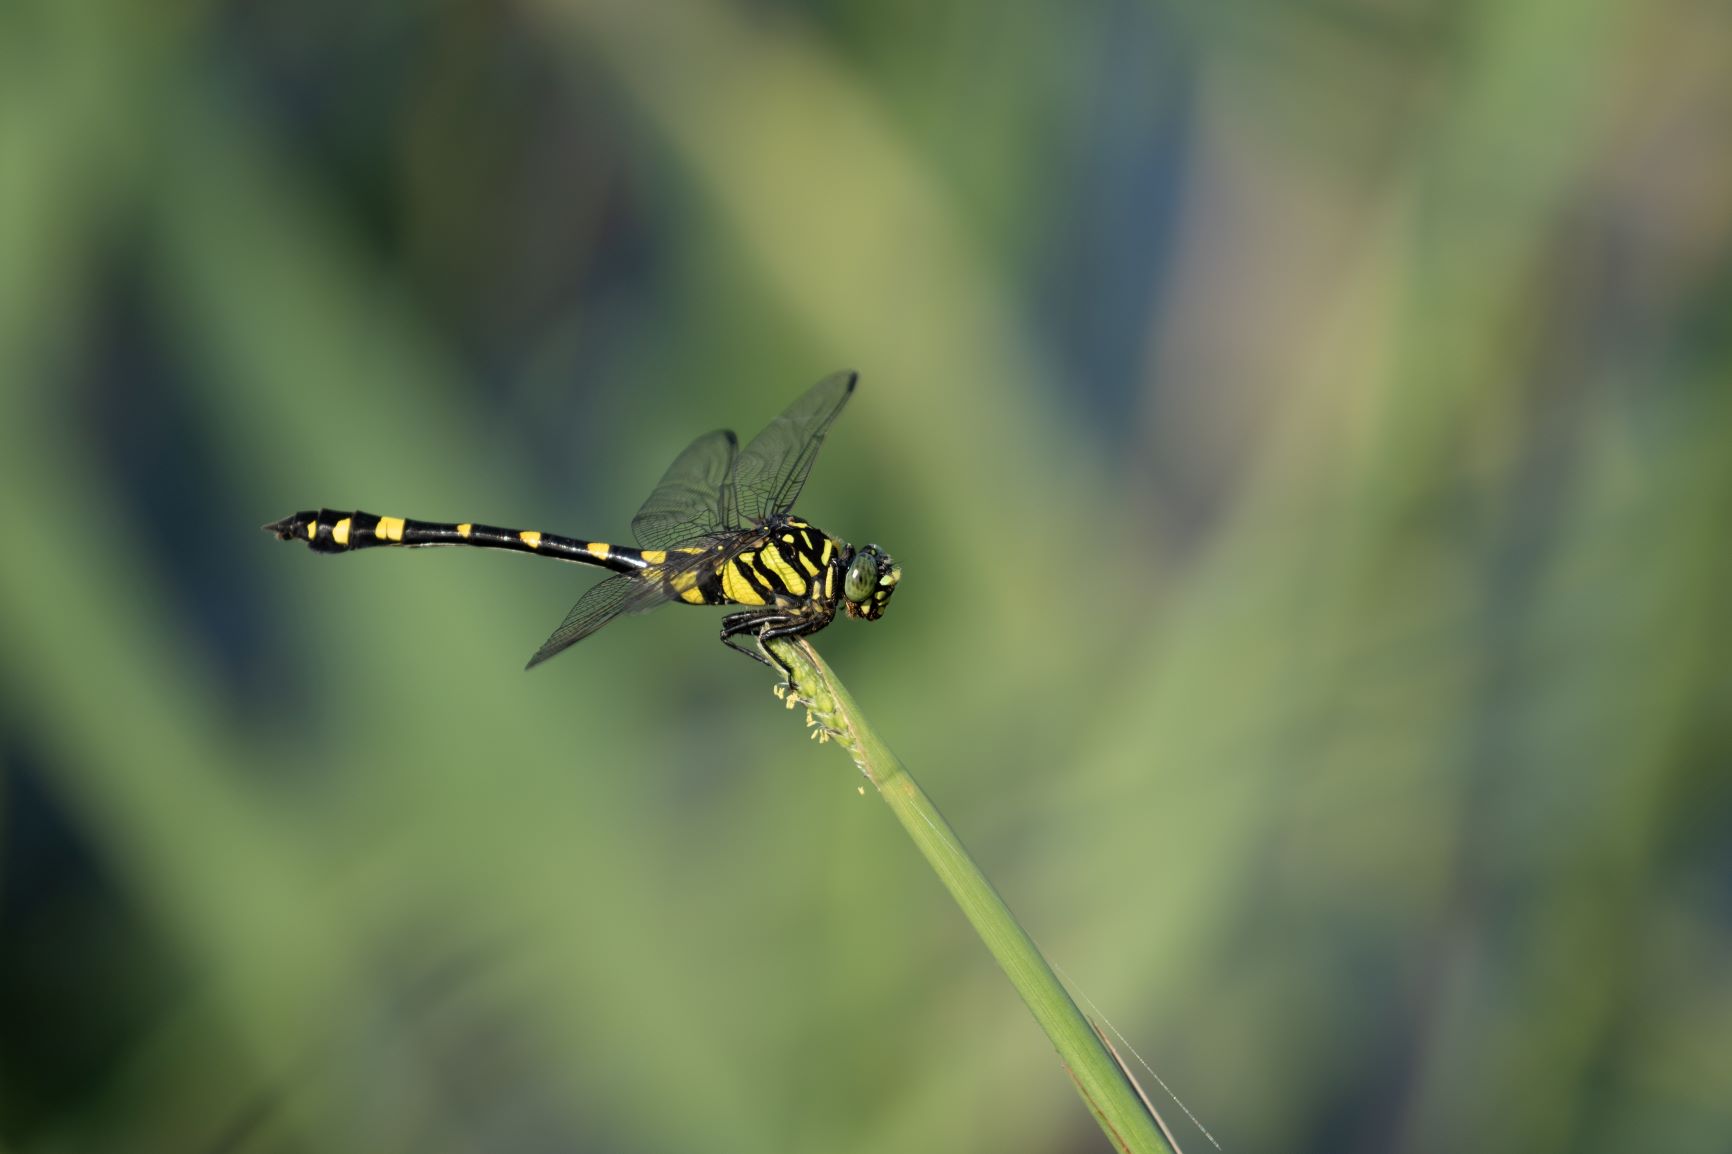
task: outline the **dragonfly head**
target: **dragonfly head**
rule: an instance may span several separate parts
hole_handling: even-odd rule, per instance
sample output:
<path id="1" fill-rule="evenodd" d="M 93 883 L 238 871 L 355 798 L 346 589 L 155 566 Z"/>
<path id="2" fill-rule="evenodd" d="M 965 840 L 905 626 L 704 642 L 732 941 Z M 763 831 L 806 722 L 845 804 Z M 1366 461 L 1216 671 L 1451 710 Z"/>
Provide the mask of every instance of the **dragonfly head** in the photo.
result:
<path id="1" fill-rule="evenodd" d="M 844 609 L 849 616 L 874 621 L 882 615 L 901 575 L 900 568 L 889 555 L 875 545 L 867 544 L 855 552 L 845 574 L 843 585 Z"/>

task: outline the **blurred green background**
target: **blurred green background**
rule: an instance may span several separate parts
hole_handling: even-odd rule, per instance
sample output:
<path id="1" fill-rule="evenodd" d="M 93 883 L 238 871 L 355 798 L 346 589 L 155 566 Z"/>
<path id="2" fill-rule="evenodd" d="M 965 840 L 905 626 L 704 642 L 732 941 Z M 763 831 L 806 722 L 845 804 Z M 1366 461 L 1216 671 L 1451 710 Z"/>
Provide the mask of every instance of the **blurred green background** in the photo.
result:
<path id="1" fill-rule="evenodd" d="M 8 0 L 0 13 L 0 1147 L 9 1152 L 1096 1151 L 1107 1147 L 1025 1010 L 849 762 L 776 705 L 769 674 L 716 644 L 714 612 L 678 608 L 617 624 L 532 676 L 520 667 L 592 578 L 579 570 L 488 554 L 383 552 L 333 561 L 273 542 L 258 524 L 318 504 L 624 539 L 634 508 L 687 439 L 723 424 L 749 435 L 822 374 L 851 365 L 864 377 L 800 504 L 827 531 L 889 548 L 906 575 L 883 622 L 839 622 L 818 644 L 1064 972 L 1233 1151 L 1732 1150 L 1732 9 L 1704 2 L 897 4 Z M 1151 1085 L 1188 1150 L 1207 1145 Z"/>

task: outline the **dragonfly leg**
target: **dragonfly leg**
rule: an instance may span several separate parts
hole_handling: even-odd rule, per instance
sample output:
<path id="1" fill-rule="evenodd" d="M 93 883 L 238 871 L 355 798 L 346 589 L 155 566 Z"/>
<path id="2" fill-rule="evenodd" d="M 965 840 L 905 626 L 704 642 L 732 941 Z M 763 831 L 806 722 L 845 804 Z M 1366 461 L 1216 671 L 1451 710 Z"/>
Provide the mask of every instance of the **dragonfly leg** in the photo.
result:
<path id="1" fill-rule="evenodd" d="M 764 651 L 761 642 L 753 647 L 741 643 L 740 634 L 747 634 L 756 641 L 763 631 L 793 620 L 782 612 L 761 610 L 731 614 L 723 618 L 720 638 L 724 644 L 782 673 L 791 681 L 791 672 Z"/>
<path id="2" fill-rule="evenodd" d="M 783 676 L 783 690 L 790 693 L 795 689 L 792 669 L 769 650 L 765 643 L 773 638 L 802 636 L 820 630 L 831 618 L 827 615 L 808 616 L 770 610 L 761 610 L 731 614 L 723 619 L 721 640 L 729 646 L 780 672 Z M 739 636 L 747 633 L 757 642 L 753 649 L 741 644 Z"/>

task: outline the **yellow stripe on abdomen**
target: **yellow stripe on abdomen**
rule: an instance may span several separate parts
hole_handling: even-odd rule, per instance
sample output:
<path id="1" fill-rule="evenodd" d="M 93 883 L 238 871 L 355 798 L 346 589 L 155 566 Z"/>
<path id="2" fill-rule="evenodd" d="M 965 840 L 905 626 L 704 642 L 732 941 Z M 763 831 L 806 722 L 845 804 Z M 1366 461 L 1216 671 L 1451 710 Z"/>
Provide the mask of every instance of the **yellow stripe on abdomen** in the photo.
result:
<path id="1" fill-rule="evenodd" d="M 540 547 L 542 536 L 539 531 L 527 530 L 518 532 L 518 536 L 521 541 L 531 549 L 536 549 Z"/>
<path id="2" fill-rule="evenodd" d="M 681 601 L 689 604 L 702 605 L 708 603 L 704 591 L 698 586 L 699 574 L 691 570 L 675 573 L 668 585 L 678 596 Z"/>
<path id="3" fill-rule="evenodd" d="M 404 519 L 397 517 L 380 517 L 374 529 L 374 534 L 378 540 L 396 543 L 402 542 L 405 525 Z"/>

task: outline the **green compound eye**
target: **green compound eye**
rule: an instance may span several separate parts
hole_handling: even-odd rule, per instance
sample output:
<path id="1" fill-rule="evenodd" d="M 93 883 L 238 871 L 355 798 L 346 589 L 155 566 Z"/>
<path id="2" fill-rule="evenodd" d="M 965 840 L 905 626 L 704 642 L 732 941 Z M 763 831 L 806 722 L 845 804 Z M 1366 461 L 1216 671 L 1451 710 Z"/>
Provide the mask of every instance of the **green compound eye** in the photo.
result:
<path id="1" fill-rule="evenodd" d="M 882 616 L 900 578 L 901 569 L 891 557 L 875 545 L 866 544 L 855 554 L 844 576 L 843 586 L 844 608 L 849 616 L 867 620 L 875 620 Z"/>
<path id="2" fill-rule="evenodd" d="M 845 599 L 856 604 L 866 601 L 871 595 L 879 579 L 879 570 L 877 558 L 872 551 L 863 550 L 854 557 L 845 575 L 843 591 Z"/>

